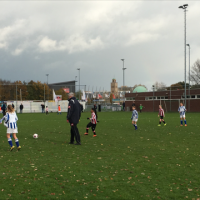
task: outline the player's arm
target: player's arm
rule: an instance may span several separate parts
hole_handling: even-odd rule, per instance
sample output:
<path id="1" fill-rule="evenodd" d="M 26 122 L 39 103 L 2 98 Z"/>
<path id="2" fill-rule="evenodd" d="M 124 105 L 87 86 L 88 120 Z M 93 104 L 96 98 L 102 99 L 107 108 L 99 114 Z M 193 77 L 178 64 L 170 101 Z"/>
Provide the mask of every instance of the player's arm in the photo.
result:
<path id="1" fill-rule="evenodd" d="M 134 113 L 132 111 L 132 115 L 131 120 L 133 119 Z"/>
<path id="2" fill-rule="evenodd" d="M 68 122 L 71 117 L 73 112 L 73 109 L 74 105 L 72 101 L 70 101 L 68 107 L 68 108 L 67 118 Z"/>
<path id="3" fill-rule="evenodd" d="M 138 112 L 136 110 L 136 119 L 138 119 Z"/>

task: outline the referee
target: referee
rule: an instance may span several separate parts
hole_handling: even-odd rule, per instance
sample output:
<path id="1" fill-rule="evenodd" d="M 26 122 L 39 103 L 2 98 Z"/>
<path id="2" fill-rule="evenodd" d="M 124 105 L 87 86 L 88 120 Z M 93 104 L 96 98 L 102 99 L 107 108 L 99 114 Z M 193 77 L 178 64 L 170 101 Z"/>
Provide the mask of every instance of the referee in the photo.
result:
<path id="1" fill-rule="evenodd" d="M 81 145 L 80 140 L 80 135 L 78 130 L 77 125 L 79 122 L 81 111 L 79 102 L 78 102 L 74 96 L 74 93 L 69 93 L 69 99 L 67 118 L 67 122 L 70 123 L 71 129 L 71 139 L 69 144 L 74 144 L 74 136 L 75 138 L 77 143 L 74 145 Z"/>

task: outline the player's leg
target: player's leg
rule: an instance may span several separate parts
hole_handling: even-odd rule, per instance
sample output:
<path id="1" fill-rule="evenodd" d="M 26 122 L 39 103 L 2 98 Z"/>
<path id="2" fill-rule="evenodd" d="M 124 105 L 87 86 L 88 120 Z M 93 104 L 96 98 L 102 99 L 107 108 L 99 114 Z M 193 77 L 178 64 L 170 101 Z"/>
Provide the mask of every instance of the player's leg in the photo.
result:
<path id="1" fill-rule="evenodd" d="M 16 135 L 16 133 L 13 133 L 13 137 L 14 137 L 17 148 L 19 151 L 21 148 L 20 144 L 19 146 L 19 141 Z"/>
<path id="2" fill-rule="evenodd" d="M 132 124 L 135 128 L 135 123 L 136 122 L 132 121 Z"/>
<path id="3" fill-rule="evenodd" d="M 11 148 L 10 149 L 11 152 L 14 148 L 12 141 L 12 139 L 10 137 L 10 133 L 7 133 L 7 136 L 8 142 Z"/>
<path id="4" fill-rule="evenodd" d="M 94 124 L 92 125 L 93 137 L 96 137 L 96 133 L 95 128 L 96 130 L 96 124 Z"/>
<path id="5" fill-rule="evenodd" d="M 70 129 L 71 132 L 71 136 L 69 145 L 70 144 L 74 144 L 74 133 L 73 124 L 70 124 L 71 130 Z"/>
<path id="6" fill-rule="evenodd" d="M 88 135 L 89 128 L 92 127 L 92 123 L 91 122 L 87 124 L 86 129 L 86 133 L 83 135 Z"/>
<path id="7" fill-rule="evenodd" d="M 76 141 L 77 142 L 76 145 L 81 145 L 80 140 L 80 136 L 79 131 L 77 127 L 77 124 L 74 124 L 73 129 L 74 129 L 74 133 Z"/>
<path id="8" fill-rule="evenodd" d="M 162 121 L 165 127 L 166 124 L 164 119 L 162 119 Z"/>
<path id="9" fill-rule="evenodd" d="M 186 127 L 187 125 L 186 119 L 184 114 L 184 121 Z"/>
<path id="10" fill-rule="evenodd" d="M 181 126 L 183 126 L 183 122 L 182 117 L 181 115 L 180 118 Z"/>
<path id="11" fill-rule="evenodd" d="M 137 120 L 135 120 L 134 124 L 135 122 L 135 130 L 137 130 Z"/>
<path id="12" fill-rule="evenodd" d="M 162 126 L 161 125 L 162 116 L 160 116 L 159 122 L 158 126 Z"/>

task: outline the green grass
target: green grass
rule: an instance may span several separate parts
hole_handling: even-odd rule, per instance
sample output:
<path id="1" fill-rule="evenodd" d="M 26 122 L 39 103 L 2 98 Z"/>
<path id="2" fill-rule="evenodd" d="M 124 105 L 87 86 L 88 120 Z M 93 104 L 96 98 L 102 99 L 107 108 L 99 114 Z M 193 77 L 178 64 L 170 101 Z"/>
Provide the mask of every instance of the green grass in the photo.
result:
<path id="1" fill-rule="evenodd" d="M 110 112 L 108 113 L 99 113 L 99 123 L 96 130 L 98 136 L 93 139 L 91 129 L 88 136 L 84 136 L 85 127 L 88 122 L 86 118 L 90 116 L 90 113 L 83 113 L 80 123 L 78 126 L 81 136 L 81 146 L 69 145 L 70 137 L 70 128 L 66 121 L 66 112 L 59 116 L 54 113 L 47 116 L 43 114 L 18 114 L 19 119 L 18 123 L 19 131 L 18 138 L 22 148 L 20 152 L 13 150 L 13 153 L 8 151 L 9 147 L 6 136 L 6 129 L 2 124 L 0 128 L 0 199 L 48 199 L 78 199 L 112 199 L 116 200 L 127 199 L 188 199 L 198 199 L 200 194 L 200 180 L 199 176 L 200 170 L 200 142 L 199 113 L 187 113 L 187 127 L 180 127 L 179 113 L 167 113 L 165 119 L 168 126 L 157 127 L 158 121 L 157 113 L 143 113 L 139 115 L 138 128 L 136 132 L 130 121 L 131 113 L 123 112 Z M 39 133 L 39 138 L 34 140 L 32 136 L 35 133 Z"/>

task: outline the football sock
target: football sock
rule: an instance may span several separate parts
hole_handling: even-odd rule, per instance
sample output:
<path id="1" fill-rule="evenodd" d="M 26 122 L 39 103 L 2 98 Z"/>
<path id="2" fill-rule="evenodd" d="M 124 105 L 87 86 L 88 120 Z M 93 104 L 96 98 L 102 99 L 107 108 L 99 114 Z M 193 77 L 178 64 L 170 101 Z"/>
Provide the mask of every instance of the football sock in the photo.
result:
<path id="1" fill-rule="evenodd" d="M 135 130 L 137 130 L 137 123 L 135 126 Z"/>
<path id="2" fill-rule="evenodd" d="M 160 120 L 159 123 L 160 124 L 161 124 Z"/>
<path id="3" fill-rule="evenodd" d="M 185 119 L 184 122 L 186 124 L 187 124 Z"/>
<path id="4" fill-rule="evenodd" d="M 97 132 L 93 131 L 93 134 L 96 135 L 96 133 Z"/>
<path id="5" fill-rule="evenodd" d="M 88 133 L 89 128 L 86 128 L 86 133 Z"/>
<path id="6" fill-rule="evenodd" d="M 165 121 L 162 122 L 165 124 Z"/>
<path id="7" fill-rule="evenodd" d="M 132 125 L 135 127 L 135 124 Z"/>
<path id="8" fill-rule="evenodd" d="M 16 144 L 18 148 L 19 146 L 19 142 L 18 137 L 16 140 L 15 138 L 15 142 Z"/>
<path id="9" fill-rule="evenodd" d="M 183 122 L 181 119 L 181 124 L 182 126 Z"/>
<path id="10" fill-rule="evenodd" d="M 13 146 L 12 141 L 12 139 L 10 138 L 8 138 L 8 142 L 11 147 Z"/>

